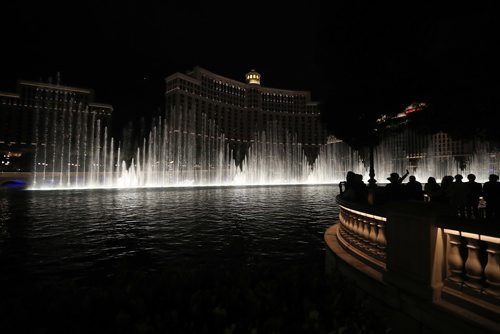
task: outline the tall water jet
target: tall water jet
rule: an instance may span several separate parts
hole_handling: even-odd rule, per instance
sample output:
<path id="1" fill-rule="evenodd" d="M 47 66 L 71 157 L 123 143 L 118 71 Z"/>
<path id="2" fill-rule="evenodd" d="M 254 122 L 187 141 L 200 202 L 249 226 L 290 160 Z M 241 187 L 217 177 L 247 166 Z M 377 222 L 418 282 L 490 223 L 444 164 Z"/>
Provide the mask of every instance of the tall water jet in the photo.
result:
<path id="1" fill-rule="evenodd" d="M 321 147 L 317 158 L 315 162 L 311 173 L 309 177 L 309 182 L 314 183 L 337 183 L 344 180 L 348 171 L 367 176 L 368 171 L 359 152 L 353 149 L 344 142 L 339 140 L 332 136 L 328 140 L 326 144 Z"/>
<path id="2" fill-rule="evenodd" d="M 37 133 L 39 141 L 36 145 L 33 188 L 107 188 L 189 186 L 336 183 L 344 179 L 348 170 L 368 177 L 368 167 L 364 160 L 366 153 L 355 151 L 344 142 L 330 138 L 326 144 L 320 147 L 316 160 L 312 164 L 305 155 L 303 144 L 298 141 L 296 135 L 282 128 L 278 122 L 269 121 L 264 131 L 256 131 L 247 144 L 246 153 L 242 159 L 236 161 L 234 142 L 229 141 L 214 120 L 208 118 L 206 114 L 187 109 L 180 113 L 171 112 L 171 118 L 158 117 L 151 130 L 136 149 L 134 158 L 128 161 L 123 160 L 123 152 L 120 144 L 116 145 L 107 127 L 103 127 L 95 112 L 89 112 L 89 108 L 81 108 L 70 99 L 65 107 L 56 114 L 41 108 L 45 114 Z M 379 182 L 383 183 L 388 175 L 393 172 L 403 173 L 407 169 L 423 182 L 431 175 L 439 179 L 446 175 L 469 172 L 475 173 L 480 181 L 484 181 L 489 173 L 498 170 L 498 163 L 492 164 L 488 153 L 490 149 L 484 145 L 474 148 L 475 154 L 464 158 L 460 161 L 450 155 L 443 157 L 436 154 L 437 136 L 419 137 L 407 132 L 390 137 L 384 138 L 375 149 L 375 168 Z M 47 182 L 47 168 L 53 171 L 50 176 L 53 182 Z M 408 143 L 418 148 L 419 154 L 412 152 Z"/>

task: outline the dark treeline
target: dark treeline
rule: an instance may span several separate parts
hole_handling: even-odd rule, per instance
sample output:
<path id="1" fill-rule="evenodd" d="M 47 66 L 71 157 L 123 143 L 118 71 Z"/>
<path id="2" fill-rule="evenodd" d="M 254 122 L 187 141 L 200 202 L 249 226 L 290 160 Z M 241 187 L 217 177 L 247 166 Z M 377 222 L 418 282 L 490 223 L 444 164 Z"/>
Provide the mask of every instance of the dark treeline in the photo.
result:
<path id="1" fill-rule="evenodd" d="M 491 4 L 473 5 L 455 5 L 450 7 L 418 3 L 396 7 L 392 4 L 361 4 L 361 2 L 343 1 L 330 10 L 323 8 L 318 35 L 318 47 L 317 58 L 321 67 L 324 102 L 323 115 L 330 131 L 340 138 L 357 146 L 373 140 L 369 135 L 378 116 L 382 114 L 394 115 L 403 111 L 406 106 L 415 101 L 429 103 L 428 116 L 417 124 L 433 132 L 444 131 L 457 138 L 468 138 L 480 136 L 486 139 L 500 141 L 500 133 L 496 126 L 500 120 L 498 93 L 498 60 L 499 24 Z"/>

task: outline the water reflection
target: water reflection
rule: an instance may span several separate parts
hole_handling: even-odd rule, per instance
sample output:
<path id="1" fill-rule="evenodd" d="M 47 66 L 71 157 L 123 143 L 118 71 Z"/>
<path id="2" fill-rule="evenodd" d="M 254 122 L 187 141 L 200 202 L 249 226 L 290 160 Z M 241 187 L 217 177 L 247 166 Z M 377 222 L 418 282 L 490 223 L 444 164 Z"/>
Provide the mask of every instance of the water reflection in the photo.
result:
<path id="1" fill-rule="evenodd" d="M 146 189 L 116 190 L 24 192 L 0 197 L 0 264 L 8 276 L 24 275 L 48 278 L 71 276 L 83 277 L 93 274 L 108 274 L 117 263 L 125 259 L 133 263 L 137 270 L 155 270 L 165 267 L 181 265 L 195 266 L 202 265 L 271 263 L 279 265 L 321 262 L 324 249 L 322 237 L 325 229 L 331 224 L 337 213 L 334 201 L 337 189 L 333 186 L 291 186 L 285 187 Z"/>

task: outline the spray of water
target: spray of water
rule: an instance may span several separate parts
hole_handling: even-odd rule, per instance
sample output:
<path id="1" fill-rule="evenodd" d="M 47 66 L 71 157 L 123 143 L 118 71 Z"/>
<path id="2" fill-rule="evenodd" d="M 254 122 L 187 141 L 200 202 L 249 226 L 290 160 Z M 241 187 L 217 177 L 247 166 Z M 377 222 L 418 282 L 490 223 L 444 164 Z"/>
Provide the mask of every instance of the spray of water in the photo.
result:
<path id="1" fill-rule="evenodd" d="M 214 186 L 282 184 L 308 184 L 337 183 L 345 178 L 346 172 L 350 170 L 363 175 L 368 180 L 368 170 L 359 153 L 341 141 L 331 141 L 321 147 L 314 163 L 310 164 L 304 153 L 303 146 L 294 135 L 282 129 L 275 123 L 269 123 L 266 129 L 255 133 L 248 143 L 245 157 L 236 164 L 234 147 L 213 120 L 209 119 L 202 113 L 200 117 L 194 112 L 171 113 L 169 122 L 159 117 L 149 134 L 136 149 L 132 158 L 125 159 L 122 147 L 109 136 L 108 129 L 102 126 L 97 114 L 79 105 L 74 105 L 71 101 L 66 107 L 57 110 L 46 105 L 37 107 L 37 124 L 35 135 L 37 141 L 32 189 L 118 188 L 151 187 Z M 478 176 L 478 181 L 485 181 L 490 173 L 498 171 L 498 163 L 492 162 L 486 145 L 476 145 L 475 153 L 467 157 L 466 169 L 452 156 L 440 157 L 433 151 L 434 144 L 431 139 L 422 137 L 417 144 L 424 148 L 420 157 L 410 157 L 404 140 L 396 136 L 382 141 L 375 151 L 375 168 L 378 180 L 383 182 L 391 172 L 403 172 L 407 169 L 424 183 L 430 175 L 439 179 L 446 175 L 464 174 L 471 172 Z"/>

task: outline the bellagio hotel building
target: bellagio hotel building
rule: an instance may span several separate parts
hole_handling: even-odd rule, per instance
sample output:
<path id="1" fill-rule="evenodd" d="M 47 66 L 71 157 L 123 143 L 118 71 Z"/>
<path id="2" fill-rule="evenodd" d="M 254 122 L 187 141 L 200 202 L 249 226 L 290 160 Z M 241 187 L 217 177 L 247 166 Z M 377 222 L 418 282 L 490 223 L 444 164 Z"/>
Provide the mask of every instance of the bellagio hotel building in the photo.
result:
<path id="1" fill-rule="evenodd" d="M 176 73 L 166 78 L 166 104 L 167 120 L 176 127 L 181 127 L 179 122 L 172 121 L 173 117 L 178 120 L 180 115 L 186 121 L 181 124 L 190 124 L 189 128 L 199 136 L 203 135 L 201 120 L 203 114 L 208 120 L 213 120 L 218 128 L 225 136 L 230 145 L 244 155 L 244 150 L 249 147 L 256 137 L 256 133 L 268 130 L 272 127 L 292 136 L 296 142 L 301 143 L 305 153 L 311 162 L 315 159 L 320 146 L 325 143 L 326 133 L 320 121 L 319 103 L 312 101 L 309 91 L 295 91 L 283 89 L 271 88 L 261 86 L 261 75 L 253 70 L 245 75 L 246 82 L 242 82 L 221 76 L 199 67 L 195 67 L 192 71 L 185 73 Z M 176 131 L 187 131 L 180 128 Z"/>

